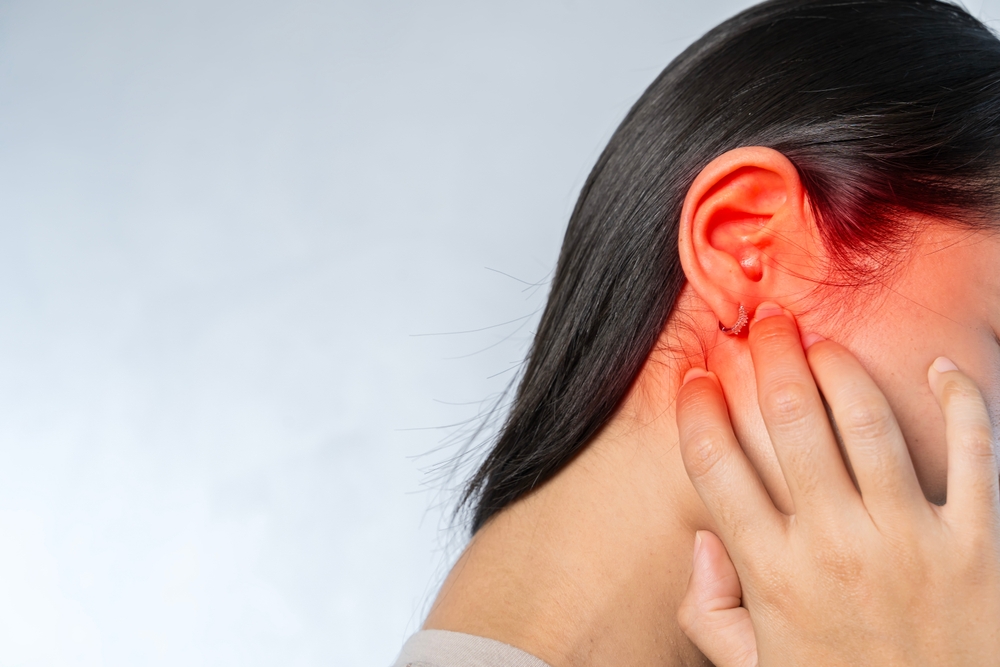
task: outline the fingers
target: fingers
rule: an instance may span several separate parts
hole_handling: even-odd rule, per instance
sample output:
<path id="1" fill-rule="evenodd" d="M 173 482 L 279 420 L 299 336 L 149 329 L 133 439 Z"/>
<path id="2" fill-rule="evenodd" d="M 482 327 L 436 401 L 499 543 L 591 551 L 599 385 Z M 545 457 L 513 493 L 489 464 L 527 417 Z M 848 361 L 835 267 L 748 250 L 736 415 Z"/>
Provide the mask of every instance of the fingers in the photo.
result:
<path id="1" fill-rule="evenodd" d="M 738 545 L 741 551 L 732 553 L 736 558 L 742 553 L 752 553 L 771 544 L 783 526 L 783 516 L 776 510 L 759 477 L 742 450 L 733 432 L 721 388 L 714 376 L 699 368 L 692 368 L 687 374 L 676 401 L 680 451 L 689 477 L 727 542 Z M 756 540 L 744 534 L 748 532 L 760 537 Z"/>
<path id="2" fill-rule="evenodd" d="M 918 481 L 906 443 L 890 406 L 881 391 L 857 359 L 844 346 L 822 339 L 808 348 L 807 357 L 814 377 L 829 405 L 860 490 L 864 504 L 874 519 L 891 520 L 902 511 L 929 510 Z"/>
<path id="3" fill-rule="evenodd" d="M 946 512 L 951 518 L 959 518 L 981 525 L 984 520 L 995 526 L 1000 500 L 994 434 L 986 406 L 978 387 L 947 358 L 939 356 L 928 370 L 929 384 L 941 408 L 945 422 L 948 453 L 947 497 Z"/>
<path id="4" fill-rule="evenodd" d="M 860 509 L 860 500 L 841 457 L 827 414 L 805 356 L 795 322 L 775 304 L 763 303 L 758 308 L 749 333 L 749 345 L 755 368 L 759 407 L 788 487 L 797 515 L 841 513 L 846 503 L 856 502 Z"/>
<path id="5" fill-rule="evenodd" d="M 680 605 L 677 616 L 680 627 L 704 655 L 717 667 L 757 667 L 757 652 L 754 631 L 748 610 L 741 606 L 742 591 L 738 574 L 722 542 L 711 532 L 699 531 L 696 536 L 692 573 L 685 596 Z"/>

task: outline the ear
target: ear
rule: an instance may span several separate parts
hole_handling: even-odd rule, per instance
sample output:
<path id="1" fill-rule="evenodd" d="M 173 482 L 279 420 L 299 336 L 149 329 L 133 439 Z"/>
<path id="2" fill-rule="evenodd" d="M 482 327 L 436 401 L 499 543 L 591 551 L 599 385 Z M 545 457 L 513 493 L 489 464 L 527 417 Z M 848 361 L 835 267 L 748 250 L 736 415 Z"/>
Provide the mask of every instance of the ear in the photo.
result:
<path id="1" fill-rule="evenodd" d="M 794 312 L 789 301 L 802 296 L 804 290 L 815 284 L 823 246 L 796 167 L 780 152 L 765 147 L 744 147 L 732 150 L 716 158 L 701 171 L 689 189 L 682 210 L 679 233 L 679 254 L 686 277 L 695 291 L 715 313 L 720 322 L 729 327 L 736 322 L 741 303 L 750 316 L 762 301 L 774 301 Z"/>

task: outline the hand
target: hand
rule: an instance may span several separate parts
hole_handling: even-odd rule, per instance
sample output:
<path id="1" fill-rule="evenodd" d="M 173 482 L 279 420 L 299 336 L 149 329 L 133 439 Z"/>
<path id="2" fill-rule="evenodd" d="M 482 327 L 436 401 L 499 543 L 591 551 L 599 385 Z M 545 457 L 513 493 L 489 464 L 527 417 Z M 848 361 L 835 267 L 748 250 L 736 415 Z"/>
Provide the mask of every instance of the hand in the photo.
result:
<path id="1" fill-rule="evenodd" d="M 779 313 L 768 318 L 762 305 L 749 334 L 761 412 L 795 508 L 791 517 L 777 510 L 735 438 L 718 380 L 698 368 L 688 374 L 677 401 L 681 453 L 689 476 L 714 519 L 725 548 L 712 533 L 700 532 L 693 575 L 677 620 L 708 658 L 721 667 L 857 665 L 972 666 L 997 664 L 1000 653 L 1000 492 L 992 429 L 985 404 L 974 383 L 942 357 L 928 371 L 929 383 L 945 417 L 948 452 L 947 504 L 939 507 L 924 499 L 899 427 L 883 395 L 855 358 L 842 346 L 822 339 L 803 351 L 794 320 Z M 819 393 L 828 401 L 857 481 L 856 488 L 840 452 Z"/>
<path id="2" fill-rule="evenodd" d="M 749 611 L 741 605 L 742 589 L 738 574 L 722 542 L 711 532 L 699 530 L 696 534 L 692 572 L 686 593 L 678 612 L 679 625 L 687 636 L 716 667 L 758 667 L 758 656 L 754 630 Z"/>

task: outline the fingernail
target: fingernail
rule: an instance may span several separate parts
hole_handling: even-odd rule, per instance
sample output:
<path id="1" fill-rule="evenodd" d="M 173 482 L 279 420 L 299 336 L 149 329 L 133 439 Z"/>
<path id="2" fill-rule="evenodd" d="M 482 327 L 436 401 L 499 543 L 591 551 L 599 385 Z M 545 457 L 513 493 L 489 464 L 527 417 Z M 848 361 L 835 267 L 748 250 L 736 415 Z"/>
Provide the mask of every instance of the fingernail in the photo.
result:
<path id="1" fill-rule="evenodd" d="M 803 335 L 802 337 L 803 349 L 809 349 L 813 345 L 818 342 L 825 340 L 825 338 L 818 334 L 810 332 Z"/>
<path id="2" fill-rule="evenodd" d="M 708 377 L 709 373 L 707 370 L 699 367 L 691 367 L 685 374 L 682 382 L 682 386 L 695 379 L 703 377 Z"/>
<path id="3" fill-rule="evenodd" d="M 932 366 L 937 372 L 942 373 L 952 371 L 959 370 L 957 366 L 949 359 L 943 356 L 939 356 L 933 362 Z"/>
<path id="4" fill-rule="evenodd" d="M 703 541 L 701 531 L 696 531 L 695 538 L 692 564 L 693 568 L 697 567 L 697 563 L 698 563 Z"/>
<path id="5" fill-rule="evenodd" d="M 754 318 L 754 322 L 758 322 L 769 317 L 780 315 L 784 313 L 783 309 L 777 303 L 771 302 L 762 302 L 756 309 Z"/>

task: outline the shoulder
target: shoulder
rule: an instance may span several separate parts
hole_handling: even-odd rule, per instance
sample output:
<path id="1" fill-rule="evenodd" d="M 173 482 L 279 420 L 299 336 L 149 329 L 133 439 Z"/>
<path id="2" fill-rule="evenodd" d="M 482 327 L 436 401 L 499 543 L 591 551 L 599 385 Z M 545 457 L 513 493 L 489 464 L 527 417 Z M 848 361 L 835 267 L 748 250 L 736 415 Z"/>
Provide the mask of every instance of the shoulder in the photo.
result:
<path id="1" fill-rule="evenodd" d="M 531 654 L 499 641 L 473 635 L 442 630 L 424 630 L 412 635 L 405 644 L 393 667 L 549 667 L 546 663 Z"/>

